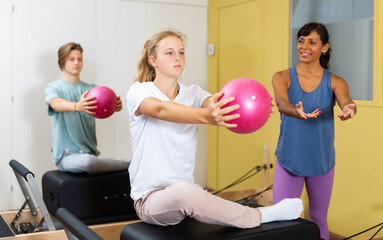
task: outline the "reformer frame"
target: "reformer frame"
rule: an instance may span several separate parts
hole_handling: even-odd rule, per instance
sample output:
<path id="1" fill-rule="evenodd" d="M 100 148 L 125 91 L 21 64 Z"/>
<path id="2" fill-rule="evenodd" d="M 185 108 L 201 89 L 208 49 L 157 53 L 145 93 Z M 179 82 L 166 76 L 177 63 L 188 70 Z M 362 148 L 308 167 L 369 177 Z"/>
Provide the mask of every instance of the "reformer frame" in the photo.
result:
<path id="1" fill-rule="evenodd" d="M 31 226 L 30 224 L 27 224 L 27 233 L 32 233 L 39 229 L 45 221 L 49 231 L 55 231 L 56 229 L 39 190 L 34 177 L 34 174 L 16 160 L 12 159 L 9 164 L 13 170 L 20 187 L 25 198 L 25 200 L 22 206 L 16 214 L 11 224 L 11 226 L 15 234 L 20 234 L 20 231 L 15 225 L 26 205 L 28 205 L 33 216 L 37 216 L 37 210 L 34 202 L 29 191 L 30 189 L 39 208 L 42 214 L 42 218 L 39 223 L 35 226 Z M 30 186 L 28 190 L 28 188 L 26 183 Z"/>

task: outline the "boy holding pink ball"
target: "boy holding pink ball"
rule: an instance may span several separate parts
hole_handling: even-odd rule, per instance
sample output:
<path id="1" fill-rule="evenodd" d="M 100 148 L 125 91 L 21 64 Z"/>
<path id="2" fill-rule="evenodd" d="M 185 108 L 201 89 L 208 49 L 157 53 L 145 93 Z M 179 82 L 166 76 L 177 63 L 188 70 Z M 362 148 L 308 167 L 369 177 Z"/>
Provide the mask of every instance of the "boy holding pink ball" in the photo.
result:
<path id="1" fill-rule="evenodd" d="M 87 97 L 88 92 L 97 85 L 91 84 L 81 81 L 79 76 L 83 66 L 82 57 L 83 50 L 80 44 L 71 42 L 61 46 L 58 52 L 58 63 L 61 70 L 64 71 L 64 78 L 53 82 L 49 84 L 45 87 L 45 97 L 48 108 L 48 114 L 51 118 L 52 125 L 53 145 L 52 150 L 53 156 L 53 160 L 60 171 L 72 172 L 77 173 L 83 172 L 94 173 L 100 173 L 124 170 L 128 168 L 129 162 L 122 160 L 117 160 L 98 157 L 100 153 L 97 148 L 97 139 L 96 137 L 94 111 L 97 109 L 95 97 Z M 119 96 L 116 99 L 116 111 L 119 112 L 122 108 L 122 103 Z"/>

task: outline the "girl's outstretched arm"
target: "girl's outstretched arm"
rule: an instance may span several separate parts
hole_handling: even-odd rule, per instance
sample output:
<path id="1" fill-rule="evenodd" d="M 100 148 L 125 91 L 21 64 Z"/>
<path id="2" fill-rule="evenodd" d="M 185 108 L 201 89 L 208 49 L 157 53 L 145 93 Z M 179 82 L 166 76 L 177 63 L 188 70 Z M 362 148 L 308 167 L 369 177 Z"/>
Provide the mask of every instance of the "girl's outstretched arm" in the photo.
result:
<path id="1" fill-rule="evenodd" d="M 239 114 L 225 115 L 239 108 L 238 104 L 228 107 L 223 108 L 221 107 L 228 103 L 234 101 L 234 98 L 228 98 L 218 102 L 218 100 L 222 93 L 218 93 L 208 98 L 204 101 L 202 108 L 193 108 L 169 101 L 162 101 L 154 97 L 150 97 L 143 100 L 139 108 L 135 113 L 136 116 L 143 114 L 155 118 L 173 122 L 181 123 L 204 124 L 218 125 L 225 127 L 236 127 L 236 124 L 229 124 L 225 122 L 234 119 L 239 118 Z"/>

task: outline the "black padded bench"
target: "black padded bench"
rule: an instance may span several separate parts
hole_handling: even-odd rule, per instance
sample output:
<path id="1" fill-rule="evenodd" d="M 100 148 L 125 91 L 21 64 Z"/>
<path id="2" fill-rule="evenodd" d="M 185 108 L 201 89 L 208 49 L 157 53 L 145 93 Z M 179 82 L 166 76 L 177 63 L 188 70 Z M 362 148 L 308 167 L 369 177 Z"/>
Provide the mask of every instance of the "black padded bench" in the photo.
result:
<path id="1" fill-rule="evenodd" d="M 148 224 L 141 222 L 131 224 L 126 226 L 121 233 L 121 240 L 222 240 L 230 239 L 241 240 L 255 239 L 266 240 L 320 240 L 320 231 L 316 224 L 306 220 L 300 219 L 289 221 L 282 221 L 263 224 L 256 228 L 244 229 L 214 225 L 202 223 L 190 218 L 187 218 L 177 225 L 164 227 Z"/>
<path id="2" fill-rule="evenodd" d="M 62 172 L 57 170 L 53 170 L 45 173 L 42 178 L 43 199 L 49 212 L 54 215 L 59 208 L 65 208 L 75 216 L 86 224 L 96 224 L 121 221 L 132 220 L 138 218 L 133 205 L 133 201 L 130 196 L 130 182 L 128 170 L 94 175 L 83 173 L 76 173 Z"/>

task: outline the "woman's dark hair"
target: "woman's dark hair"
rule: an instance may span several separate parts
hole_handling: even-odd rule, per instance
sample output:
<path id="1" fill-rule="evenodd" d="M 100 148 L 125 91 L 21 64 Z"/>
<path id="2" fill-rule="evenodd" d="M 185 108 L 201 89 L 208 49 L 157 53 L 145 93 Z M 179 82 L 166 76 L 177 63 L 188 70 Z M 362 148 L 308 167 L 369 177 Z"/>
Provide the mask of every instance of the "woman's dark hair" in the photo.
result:
<path id="1" fill-rule="evenodd" d="M 300 28 L 297 34 L 297 39 L 302 36 L 308 36 L 312 31 L 316 31 L 320 37 L 321 41 L 322 41 L 322 45 L 329 43 L 329 36 L 328 32 L 326 28 L 323 24 L 315 22 L 311 22 L 304 25 L 304 26 Z M 332 49 L 330 48 L 329 48 L 326 53 L 321 55 L 320 58 L 320 64 L 323 68 L 328 69 L 329 69 L 329 62 L 331 54 Z"/>

